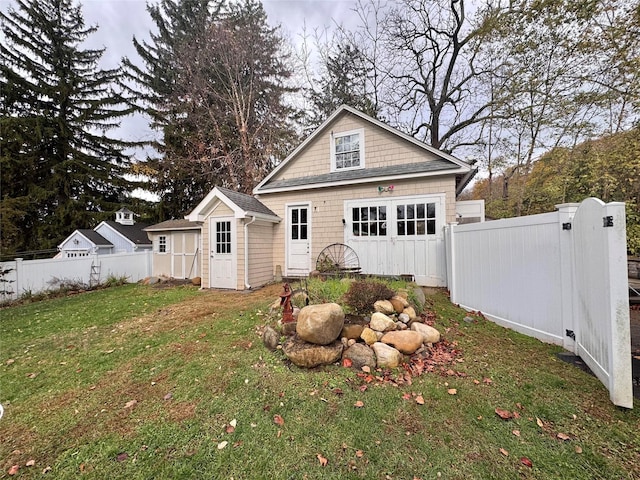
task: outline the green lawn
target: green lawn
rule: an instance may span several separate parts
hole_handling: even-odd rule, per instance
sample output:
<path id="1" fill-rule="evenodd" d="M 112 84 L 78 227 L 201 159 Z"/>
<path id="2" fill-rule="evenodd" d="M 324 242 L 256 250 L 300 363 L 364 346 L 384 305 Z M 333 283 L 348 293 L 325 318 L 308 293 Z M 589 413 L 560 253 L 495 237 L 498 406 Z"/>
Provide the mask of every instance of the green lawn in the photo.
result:
<path id="1" fill-rule="evenodd" d="M 0 400 L 6 411 L 0 422 L 0 478 L 8 477 L 12 465 L 20 465 L 16 478 L 76 478 L 171 479 L 177 478 L 240 479 L 390 478 L 501 479 L 525 478 L 552 479 L 640 478 L 640 413 L 614 407 L 599 380 L 555 358 L 558 349 L 476 318 L 473 323 L 464 322 L 465 313 L 451 305 L 443 293 L 427 297 L 427 308 L 437 313 L 436 326 L 457 354 L 450 363 L 444 360 L 431 372 L 412 378 L 412 384 L 373 380 L 339 365 L 305 371 L 287 363 L 280 351 L 268 352 L 258 336 L 261 326 L 276 323 L 267 310 L 281 289 L 280 285 L 252 293 L 201 292 L 192 287 L 154 288 L 149 286 L 130 285 L 0 310 Z M 374 377 L 400 379 L 404 370 L 374 373 Z M 497 407 L 516 416 L 505 421 L 495 413 Z"/>

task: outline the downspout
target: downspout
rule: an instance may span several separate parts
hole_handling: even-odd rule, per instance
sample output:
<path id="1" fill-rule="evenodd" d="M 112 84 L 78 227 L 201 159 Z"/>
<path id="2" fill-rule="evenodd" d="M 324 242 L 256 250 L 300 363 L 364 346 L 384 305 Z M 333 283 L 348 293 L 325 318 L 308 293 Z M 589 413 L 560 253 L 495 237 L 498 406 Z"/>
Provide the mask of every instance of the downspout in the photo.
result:
<path id="1" fill-rule="evenodd" d="M 249 246 L 248 229 L 249 225 L 250 225 L 256 221 L 256 216 L 251 216 L 252 220 L 249 222 L 244 224 L 244 284 L 246 289 L 250 290 L 251 287 L 248 281 L 249 269 L 249 257 L 248 252 Z"/>

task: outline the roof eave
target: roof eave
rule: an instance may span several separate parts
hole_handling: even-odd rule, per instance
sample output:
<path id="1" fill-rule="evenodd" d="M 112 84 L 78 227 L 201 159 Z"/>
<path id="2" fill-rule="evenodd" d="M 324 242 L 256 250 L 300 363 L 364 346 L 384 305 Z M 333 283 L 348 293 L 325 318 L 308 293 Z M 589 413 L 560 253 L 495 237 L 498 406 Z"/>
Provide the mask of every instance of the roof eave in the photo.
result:
<path id="1" fill-rule="evenodd" d="M 283 187 L 256 191 L 256 195 L 261 195 L 294 191 L 306 190 L 340 186 L 384 182 L 409 179 L 438 176 L 450 175 L 454 175 L 467 172 L 462 168 L 454 169 L 440 170 L 429 172 L 388 175 L 368 178 L 345 180 L 317 183 L 300 185 L 288 187 Z"/>

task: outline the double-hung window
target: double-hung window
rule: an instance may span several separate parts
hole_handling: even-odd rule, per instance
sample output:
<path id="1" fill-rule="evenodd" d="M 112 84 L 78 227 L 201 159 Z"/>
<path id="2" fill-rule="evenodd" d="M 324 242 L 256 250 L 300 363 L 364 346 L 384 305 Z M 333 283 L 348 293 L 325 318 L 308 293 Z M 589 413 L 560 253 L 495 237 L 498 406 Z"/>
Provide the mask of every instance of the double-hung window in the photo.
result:
<path id="1" fill-rule="evenodd" d="M 331 134 L 331 172 L 347 170 L 364 168 L 364 129 L 360 129 L 351 131 Z"/>

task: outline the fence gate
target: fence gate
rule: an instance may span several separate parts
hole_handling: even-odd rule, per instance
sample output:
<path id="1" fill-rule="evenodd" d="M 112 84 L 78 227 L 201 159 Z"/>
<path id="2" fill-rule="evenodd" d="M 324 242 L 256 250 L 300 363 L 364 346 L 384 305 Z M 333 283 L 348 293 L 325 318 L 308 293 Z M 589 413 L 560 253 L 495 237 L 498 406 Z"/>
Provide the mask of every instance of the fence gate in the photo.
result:
<path id="1" fill-rule="evenodd" d="M 610 391 L 611 401 L 616 405 L 633 409 L 633 401 L 630 342 L 628 290 L 627 285 L 625 217 L 624 203 L 606 203 L 594 198 L 589 198 L 582 202 L 575 215 L 572 224 L 574 248 L 574 321 L 576 352 Z"/>

